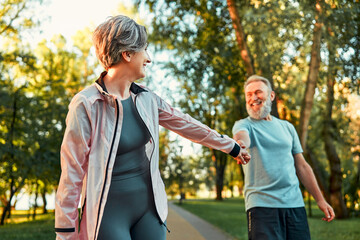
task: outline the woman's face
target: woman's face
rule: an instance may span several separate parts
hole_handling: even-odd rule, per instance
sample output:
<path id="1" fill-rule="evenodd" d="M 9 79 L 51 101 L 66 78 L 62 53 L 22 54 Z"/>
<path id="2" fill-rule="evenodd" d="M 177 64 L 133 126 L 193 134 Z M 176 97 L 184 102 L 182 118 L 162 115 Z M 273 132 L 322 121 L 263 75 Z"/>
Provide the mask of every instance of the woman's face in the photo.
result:
<path id="1" fill-rule="evenodd" d="M 135 76 L 133 76 L 137 79 L 144 78 L 146 75 L 146 68 L 147 64 L 151 62 L 150 56 L 149 55 L 147 51 L 147 47 L 142 50 L 138 52 L 132 53 L 130 64 L 130 66 L 129 66 L 132 70 Z"/>

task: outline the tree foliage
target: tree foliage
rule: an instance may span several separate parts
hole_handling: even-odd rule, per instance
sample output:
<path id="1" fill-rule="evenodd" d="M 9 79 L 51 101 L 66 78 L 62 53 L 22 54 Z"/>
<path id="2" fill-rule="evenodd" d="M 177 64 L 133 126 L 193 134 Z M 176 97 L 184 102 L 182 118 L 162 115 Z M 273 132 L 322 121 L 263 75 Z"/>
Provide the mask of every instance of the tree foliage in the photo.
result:
<path id="1" fill-rule="evenodd" d="M 176 81 L 180 87 L 172 94 L 175 105 L 210 127 L 230 136 L 234 121 L 247 116 L 243 91 L 244 80 L 251 74 L 241 54 L 242 48 L 238 41 L 228 3 L 232 3 L 239 16 L 235 16 L 242 28 L 242 42 L 246 43 L 254 73 L 264 76 L 271 80 L 277 95 L 277 111 L 281 119 L 286 119 L 298 127 L 301 119 L 301 107 L 311 67 L 311 50 L 316 22 L 322 22 L 318 30 L 321 34 L 318 47 L 312 52 L 320 58 L 314 90 L 310 97 L 313 101 L 308 121 L 306 145 L 317 165 L 313 167 L 323 191 L 328 198 L 342 199 L 351 214 L 359 213 L 360 160 L 359 137 L 360 45 L 359 37 L 360 7 L 358 1 L 328 0 L 316 1 L 322 8 L 321 14 L 317 13 L 315 2 L 306 0 L 290 1 L 261 1 L 179 0 L 175 1 L 135 0 L 136 6 L 146 6 L 151 20 L 148 28 L 150 44 L 159 52 L 168 54 L 170 60 L 161 62 L 159 67 L 166 70 L 169 81 Z M 24 41 L 28 30 L 35 31 L 40 22 L 34 12 L 42 0 L 0 0 L 0 42 L 2 46 L 0 53 L 0 198 L 3 208 L 3 220 L 10 211 L 10 202 L 22 187 L 36 195 L 40 193 L 44 196 L 46 192 L 56 188 L 60 172 L 59 153 L 68 104 L 73 95 L 96 78 L 95 73 L 98 69 L 98 63 L 91 51 L 91 31 L 89 27 L 79 31 L 73 38 L 73 46 L 68 47 L 68 40 L 58 34 L 49 41 L 45 40 L 33 47 Z M 201 183 L 206 183 L 208 189 L 217 188 L 217 199 L 222 199 L 223 186 L 242 185 L 242 179 L 240 171 L 227 155 L 205 148 L 202 154 L 185 157 L 166 131 L 162 131 L 160 137 L 160 167 L 170 195 L 186 191 L 194 193 Z M 118 11 L 126 14 L 145 24 L 134 8 L 120 5 Z M 149 79 L 158 79 L 157 70 L 150 74 Z M 165 80 L 161 86 L 167 85 Z"/>
<path id="2" fill-rule="evenodd" d="M 69 102 L 72 96 L 94 79 L 94 72 L 98 65 L 91 53 L 91 34 L 88 28 L 78 32 L 74 37 L 74 46 L 68 48 L 66 39 L 60 35 L 54 36 L 51 41 L 43 40 L 33 48 L 25 42 L 26 29 L 37 25 L 37 19 L 31 15 L 33 8 L 39 1 L 1 1 L 5 6 L 0 16 L 1 38 L 2 49 L 6 50 L 0 54 L 0 66 L 1 70 L 0 79 L 1 94 L 0 117 L 0 197 L 3 208 L 1 224 L 4 224 L 6 216 L 10 214 L 11 204 L 14 196 L 26 185 L 31 197 L 33 192 L 35 199 L 35 208 L 37 196 L 41 194 L 44 202 L 44 211 L 46 211 L 46 200 L 45 196 L 47 192 L 51 193 L 57 185 L 60 174 L 60 160 L 59 152 L 65 125 L 65 119 Z"/>
<path id="3" fill-rule="evenodd" d="M 308 131 L 307 143 L 318 166 L 314 169 L 326 196 L 330 191 L 331 175 L 336 171 L 345 176 L 346 168 L 340 167 L 333 171 L 329 167 L 332 162 L 326 152 L 323 133 L 328 88 L 327 84 L 330 69 L 335 69 L 334 74 L 334 103 L 332 107 L 331 133 L 333 137 L 333 149 L 335 148 L 342 166 L 352 166 L 351 179 L 358 179 L 357 155 L 358 141 L 346 145 L 350 139 L 354 139 L 354 134 L 348 133 L 350 119 L 346 115 L 346 109 L 349 105 L 348 99 L 354 94 L 359 94 L 359 3 L 351 1 L 255 1 L 226 1 L 235 5 L 239 16 L 235 18 L 242 27 L 243 35 L 255 73 L 266 77 L 272 81 L 276 92 L 279 117 L 291 121 L 295 126 L 299 126 L 301 105 L 306 87 L 306 81 L 309 73 L 314 84 L 313 91 L 307 99 L 314 99 L 313 107 L 304 106 L 310 117 L 304 125 Z M 182 98 L 178 102 L 179 106 L 196 118 L 221 132 L 229 134 L 235 120 L 245 117 L 243 90 L 243 83 L 248 73 L 244 60 L 241 56 L 242 47 L 238 41 L 233 22 L 234 18 L 228 11 L 229 5 L 224 1 L 162 1 L 145 0 L 136 2 L 143 2 L 153 15 L 150 41 L 159 49 L 172 53 L 169 61 L 162 66 L 171 71 L 172 78 L 181 83 Z M 346 187 L 339 191 L 350 201 L 348 205 L 354 206 L 354 189 L 360 189 L 353 186 L 351 201 Z M 317 73 L 311 75 L 311 54 L 317 55 Z M 314 30 L 320 33 L 317 38 L 318 45 L 311 51 L 314 44 Z M 329 44 L 334 48 L 334 60 L 330 61 Z M 338 178 L 340 186 L 345 184 Z M 344 180 L 348 185 L 347 176 Z"/>

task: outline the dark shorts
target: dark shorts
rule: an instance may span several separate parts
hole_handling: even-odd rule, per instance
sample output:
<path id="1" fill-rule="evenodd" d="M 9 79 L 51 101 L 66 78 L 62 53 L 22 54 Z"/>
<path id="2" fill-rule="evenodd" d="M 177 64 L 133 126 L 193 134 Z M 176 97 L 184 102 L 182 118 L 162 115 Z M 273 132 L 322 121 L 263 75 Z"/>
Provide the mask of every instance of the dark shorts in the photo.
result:
<path id="1" fill-rule="evenodd" d="M 296 208 L 273 208 L 255 207 L 247 210 L 248 232 L 248 239 L 251 240 L 310 240 L 310 234 L 307 219 L 306 211 L 304 207 Z"/>

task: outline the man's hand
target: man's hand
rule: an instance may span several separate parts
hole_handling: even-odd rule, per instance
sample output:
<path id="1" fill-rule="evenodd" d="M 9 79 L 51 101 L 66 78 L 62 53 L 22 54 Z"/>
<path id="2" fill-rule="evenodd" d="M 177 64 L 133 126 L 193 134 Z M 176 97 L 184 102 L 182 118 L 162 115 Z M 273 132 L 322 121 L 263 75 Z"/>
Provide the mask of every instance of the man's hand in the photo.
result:
<path id="1" fill-rule="evenodd" d="M 246 164 L 250 161 L 251 157 L 249 153 L 247 152 L 245 144 L 240 140 L 237 141 L 237 142 L 240 146 L 240 150 L 239 154 L 235 159 L 237 162 L 237 164 L 241 164 L 245 165 Z"/>
<path id="2" fill-rule="evenodd" d="M 321 201 L 317 203 L 320 210 L 324 212 L 325 216 L 325 217 L 321 219 L 328 222 L 330 222 L 335 218 L 335 214 L 333 208 L 325 201 Z"/>

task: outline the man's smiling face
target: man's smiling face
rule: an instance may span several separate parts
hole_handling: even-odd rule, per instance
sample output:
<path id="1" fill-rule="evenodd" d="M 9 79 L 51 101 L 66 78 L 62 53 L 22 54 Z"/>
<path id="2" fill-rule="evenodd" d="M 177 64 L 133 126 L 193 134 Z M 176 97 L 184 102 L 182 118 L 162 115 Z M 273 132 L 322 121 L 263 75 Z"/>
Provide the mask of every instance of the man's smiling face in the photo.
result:
<path id="1" fill-rule="evenodd" d="M 271 103 L 274 97 L 274 96 L 273 92 L 270 92 L 266 84 L 261 81 L 256 81 L 248 84 L 245 89 L 246 108 L 248 113 L 250 117 L 257 119 L 264 119 L 270 114 L 271 110 Z"/>

